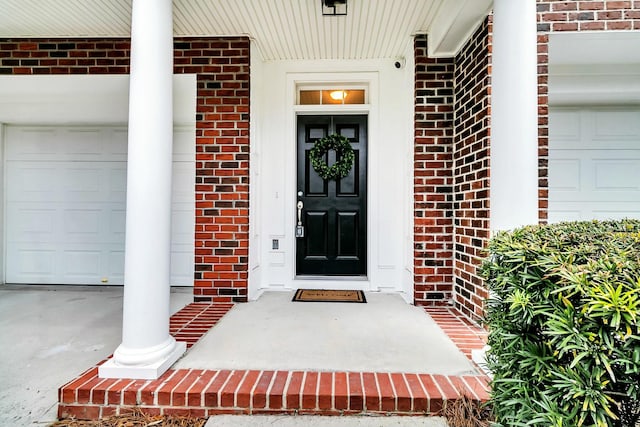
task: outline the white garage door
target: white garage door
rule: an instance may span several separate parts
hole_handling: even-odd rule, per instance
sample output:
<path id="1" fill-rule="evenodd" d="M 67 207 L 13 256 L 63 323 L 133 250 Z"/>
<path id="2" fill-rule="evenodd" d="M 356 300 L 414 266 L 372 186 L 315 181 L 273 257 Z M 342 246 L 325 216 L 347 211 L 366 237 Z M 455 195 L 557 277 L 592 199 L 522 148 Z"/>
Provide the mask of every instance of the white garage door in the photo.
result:
<path id="1" fill-rule="evenodd" d="M 6 279 L 6 283 L 47 284 L 123 284 L 126 187 L 126 165 L 127 137 L 126 128 L 106 127 L 63 127 L 7 126 L 6 133 Z M 193 282 L 194 184 L 194 130 L 176 128 L 174 139 L 171 281 L 173 285 L 191 286 Z"/>
<path id="2" fill-rule="evenodd" d="M 640 218 L 640 107 L 622 107 L 620 108 L 555 108 L 550 111 L 549 134 L 549 221 L 554 222 L 574 220 Z"/>

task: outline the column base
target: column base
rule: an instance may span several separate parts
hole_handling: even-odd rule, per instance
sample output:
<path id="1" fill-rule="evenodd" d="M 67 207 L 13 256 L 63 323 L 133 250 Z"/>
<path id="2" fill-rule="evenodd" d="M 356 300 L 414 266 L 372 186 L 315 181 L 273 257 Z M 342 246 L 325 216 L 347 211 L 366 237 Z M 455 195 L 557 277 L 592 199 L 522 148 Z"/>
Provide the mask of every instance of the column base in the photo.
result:
<path id="1" fill-rule="evenodd" d="M 159 378 L 165 372 L 186 352 L 186 342 L 176 342 L 173 350 L 160 360 L 146 365 L 124 365 L 116 363 L 113 357 L 98 367 L 98 376 L 101 378 L 107 378 L 146 379 L 150 380 Z"/>

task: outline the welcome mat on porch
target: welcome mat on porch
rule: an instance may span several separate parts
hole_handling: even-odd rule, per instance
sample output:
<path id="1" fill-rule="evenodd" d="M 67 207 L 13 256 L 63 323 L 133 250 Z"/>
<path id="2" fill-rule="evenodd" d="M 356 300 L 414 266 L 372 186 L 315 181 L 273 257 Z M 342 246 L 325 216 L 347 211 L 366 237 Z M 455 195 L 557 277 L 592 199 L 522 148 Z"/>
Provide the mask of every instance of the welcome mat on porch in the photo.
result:
<path id="1" fill-rule="evenodd" d="M 366 303 L 366 300 L 364 292 L 360 290 L 333 290 L 311 289 L 298 289 L 293 297 L 292 301 L 297 302 L 343 302 Z"/>

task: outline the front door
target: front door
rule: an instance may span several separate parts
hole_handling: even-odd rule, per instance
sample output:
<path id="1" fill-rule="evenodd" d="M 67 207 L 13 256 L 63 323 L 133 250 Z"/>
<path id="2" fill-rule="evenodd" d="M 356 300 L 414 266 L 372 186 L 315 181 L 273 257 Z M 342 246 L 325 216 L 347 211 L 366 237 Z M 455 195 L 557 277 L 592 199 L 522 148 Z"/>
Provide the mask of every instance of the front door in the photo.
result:
<path id="1" fill-rule="evenodd" d="M 302 205 L 299 214 L 304 236 L 296 238 L 296 272 L 297 276 L 312 275 L 343 276 L 366 276 L 367 232 L 366 198 L 367 156 L 367 115 L 315 116 L 300 115 L 297 121 L 297 203 Z M 309 153 L 315 142 L 334 133 L 348 138 L 355 155 L 351 170 L 344 178 L 324 179 L 317 174 L 309 159 Z M 336 152 L 330 149 L 325 156 L 325 160 L 330 167 L 336 160 Z"/>

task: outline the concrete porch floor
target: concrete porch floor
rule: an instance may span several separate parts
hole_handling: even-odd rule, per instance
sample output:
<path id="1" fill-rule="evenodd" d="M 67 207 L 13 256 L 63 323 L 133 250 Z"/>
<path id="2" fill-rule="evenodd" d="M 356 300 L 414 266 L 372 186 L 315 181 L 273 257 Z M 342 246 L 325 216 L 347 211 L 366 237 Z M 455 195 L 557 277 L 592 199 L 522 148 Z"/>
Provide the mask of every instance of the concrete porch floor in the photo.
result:
<path id="1" fill-rule="evenodd" d="M 367 293 L 367 303 L 292 302 L 293 292 L 270 292 L 264 294 L 256 301 L 236 306 L 173 366 L 178 369 L 231 369 L 375 372 L 433 373 L 444 375 L 476 375 L 475 367 L 445 334 L 431 317 L 426 315 L 424 309 L 407 304 L 398 294 Z"/>
<path id="2" fill-rule="evenodd" d="M 54 420 L 57 399 L 59 414 L 89 418 L 109 415 L 137 404 L 150 412 L 190 414 L 196 416 L 227 414 L 408 414 L 437 413 L 445 400 L 454 398 L 463 392 L 479 399 L 486 398 L 487 380 L 467 359 L 472 349 L 482 347 L 483 331 L 447 308 L 424 309 L 408 305 L 395 295 L 367 294 L 368 304 L 326 303 L 290 303 L 291 293 L 265 294 L 256 302 L 239 305 L 191 303 L 172 316 L 171 333 L 192 348 L 172 369 L 156 381 L 103 380 L 96 377 L 97 367 L 120 344 L 122 288 L 32 287 L 1 286 L 0 291 L 0 340 L 6 347 L 0 354 L 0 383 L 6 385 L 0 392 L 0 425 L 23 425 Z M 178 309 L 191 301 L 190 288 L 172 293 L 172 309 Z M 235 417 L 223 425 L 260 425 Z M 70 379 L 60 390 L 56 399 L 55 388 Z M 304 417 L 308 425 L 314 425 L 311 417 Z M 380 425 L 411 425 L 406 423 Z"/>

